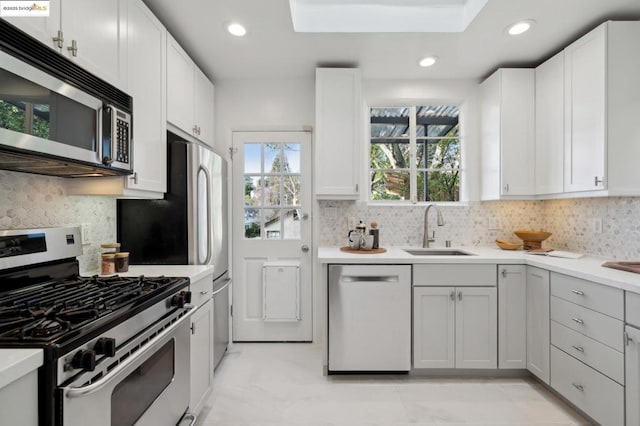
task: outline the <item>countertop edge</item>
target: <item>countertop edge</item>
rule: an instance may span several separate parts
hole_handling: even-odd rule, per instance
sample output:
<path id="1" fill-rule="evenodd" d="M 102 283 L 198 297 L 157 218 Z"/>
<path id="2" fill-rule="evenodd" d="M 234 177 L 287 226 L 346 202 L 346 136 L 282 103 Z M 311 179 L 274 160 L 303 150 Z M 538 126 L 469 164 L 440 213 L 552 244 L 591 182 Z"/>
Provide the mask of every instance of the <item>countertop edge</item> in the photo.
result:
<path id="1" fill-rule="evenodd" d="M 43 365 L 43 353 L 42 349 L 0 349 L 0 389 L 6 386 L 37 369 Z"/>

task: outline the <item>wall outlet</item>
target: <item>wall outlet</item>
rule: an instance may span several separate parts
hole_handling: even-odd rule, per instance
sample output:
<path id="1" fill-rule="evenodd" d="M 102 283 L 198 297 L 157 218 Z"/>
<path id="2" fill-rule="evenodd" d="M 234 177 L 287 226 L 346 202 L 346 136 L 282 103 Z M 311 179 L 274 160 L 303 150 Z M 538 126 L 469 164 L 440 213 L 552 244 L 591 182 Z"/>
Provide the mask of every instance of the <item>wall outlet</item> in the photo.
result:
<path id="1" fill-rule="evenodd" d="M 80 228 L 81 234 L 81 241 L 83 245 L 89 244 L 91 243 L 90 226 L 90 225 L 86 223 L 82 223 Z"/>
<path id="2" fill-rule="evenodd" d="M 597 234 L 601 234 L 603 229 L 603 225 L 602 220 L 601 218 L 595 218 L 591 219 L 591 229 L 593 233 Z"/>

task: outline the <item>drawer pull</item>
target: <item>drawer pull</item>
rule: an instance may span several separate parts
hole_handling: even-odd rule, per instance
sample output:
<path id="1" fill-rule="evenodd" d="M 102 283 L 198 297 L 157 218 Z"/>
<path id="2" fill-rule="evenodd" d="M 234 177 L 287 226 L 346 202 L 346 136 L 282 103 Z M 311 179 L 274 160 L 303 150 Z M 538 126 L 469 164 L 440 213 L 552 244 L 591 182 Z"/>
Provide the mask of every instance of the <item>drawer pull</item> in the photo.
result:
<path id="1" fill-rule="evenodd" d="M 205 295 L 208 294 L 209 291 L 207 290 L 203 291 L 200 292 L 201 295 Z"/>
<path id="2" fill-rule="evenodd" d="M 573 293 L 577 295 L 583 296 L 584 294 L 584 292 L 579 290 L 572 290 L 572 294 Z"/>
<path id="3" fill-rule="evenodd" d="M 584 348 L 582 347 L 576 346 L 572 346 L 575 350 L 579 352 L 584 353 Z"/>
<path id="4" fill-rule="evenodd" d="M 633 337 L 632 339 L 626 331 L 624 334 L 625 343 L 627 347 L 628 346 L 633 342 Z"/>
<path id="5" fill-rule="evenodd" d="M 582 319 L 576 318 L 572 318 L 573 321 L 579 324 L 584 325 L 584 321 Z"/>
<path id="6" fill-rule="evenodd" d="M 572 383 L 573 386 L 578 390 L 582 392 L 584 392 L 584 387 L 581 385 L 577 385 L 579 384 Z"/>

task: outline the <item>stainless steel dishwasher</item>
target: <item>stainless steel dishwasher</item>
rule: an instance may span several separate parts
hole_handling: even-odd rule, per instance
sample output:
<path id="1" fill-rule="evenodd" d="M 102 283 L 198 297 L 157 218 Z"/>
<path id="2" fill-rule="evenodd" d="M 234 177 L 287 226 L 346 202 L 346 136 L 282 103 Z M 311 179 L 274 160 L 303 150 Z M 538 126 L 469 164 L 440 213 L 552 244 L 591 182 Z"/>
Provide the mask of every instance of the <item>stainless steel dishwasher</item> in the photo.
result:
<path id="1" fill-rule="evenodd" d="M 366 371 L 386 372 L 409 371 L 411 367 L 411 265 L 329 265 L 328 299 L 329 303 L 329 349 L 328 368 L 329 372 Z"/>

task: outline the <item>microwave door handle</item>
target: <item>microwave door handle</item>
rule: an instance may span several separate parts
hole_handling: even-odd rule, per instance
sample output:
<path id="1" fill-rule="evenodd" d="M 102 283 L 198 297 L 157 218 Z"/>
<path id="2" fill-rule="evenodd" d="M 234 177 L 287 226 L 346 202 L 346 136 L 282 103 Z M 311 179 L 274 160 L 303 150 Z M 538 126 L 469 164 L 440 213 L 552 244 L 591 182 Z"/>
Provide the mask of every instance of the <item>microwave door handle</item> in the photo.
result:
<path id="1" fill-rule="evenodd" d="M 115 155 L 115 145 L 113 140 L 114 134 L 113 121 L 113 108 L 109 105 L 105 105 L 101 110 L 101 114 L 102 119 L 100 120 L 102 124 L 101 131 L 101 137 L 99 143 L 101 147 L 101 157 L 99 160 L 102 164 L 109 165 L 114 161 Z M 109 147 L 105 150 L 105 145 L 107 138 L 109 142 Z"/>

